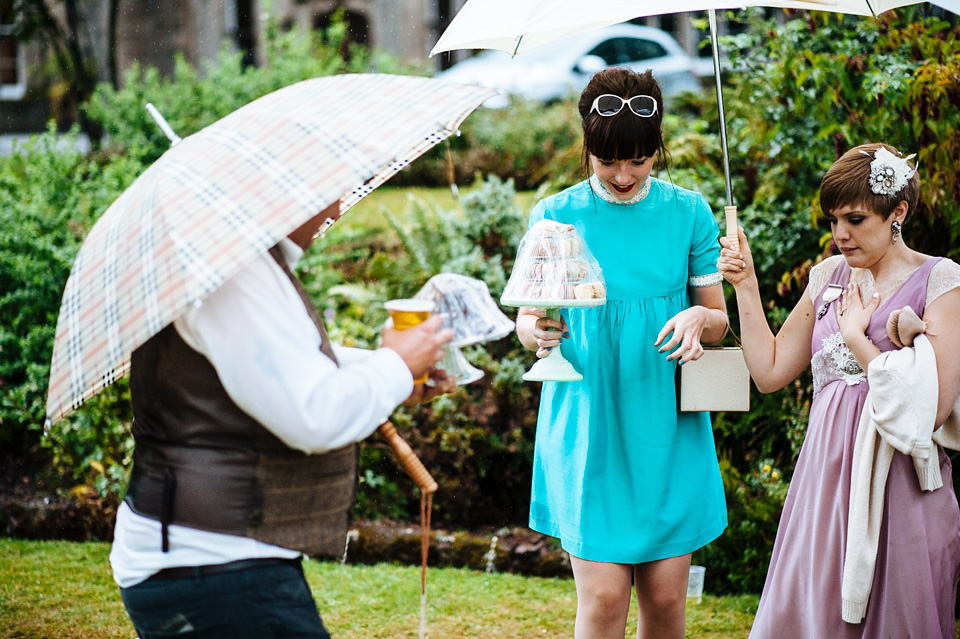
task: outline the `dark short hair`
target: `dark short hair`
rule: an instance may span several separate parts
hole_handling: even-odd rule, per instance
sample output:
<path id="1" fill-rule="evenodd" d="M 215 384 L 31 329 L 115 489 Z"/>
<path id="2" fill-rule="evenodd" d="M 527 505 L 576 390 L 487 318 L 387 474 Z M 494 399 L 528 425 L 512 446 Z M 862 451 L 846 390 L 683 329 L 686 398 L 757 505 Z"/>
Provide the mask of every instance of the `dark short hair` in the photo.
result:
<path id="1" fill-rule="evenodd" d="M 916 171 L 901 190 L 892 195 L 886 195 L 874 193 L 869 182 L 871 171 L 871 163 L 877 150 L 883 147 L 898 157 L 903 155 L 891 145 L 879 143 L 867 143 L 846 151 L 828 170 L 821 181 L 819 200 L 821 209 L 824 214 L 830 214 L 833 210 L 846 206 L 862 206 L 881 215 L 884 219 L 888 218 L 901 201 L 906 201 L 908 205 L 907 216 L 911 215 L 916 208 L 919 195 L 919 178 Z"/>
<path id="2" fill-rule="evenodd" d="M 661 129 L 663 112 L 662 89 L 650 70 L 643 73 L 638 73 L 625 68 L 613 67 L 596 73 L 581 94 L 578 104 L 578 108 L 582 123 L 584 153 L 582 158 L 585 170 L 589 175 L 588 154 L 604 160 L 627 160 L 640 157 L 651 157 L 657 153 L 657 169 L 667 168 L 668 160 Z M 626 99 L 638 95 L 649 95 L 657 101 L 657 113 L 650 118 L 638 117 L 626 108 L 610 118 L 589 111 L 595 99 L 601 94 L 614 94 Z"/>

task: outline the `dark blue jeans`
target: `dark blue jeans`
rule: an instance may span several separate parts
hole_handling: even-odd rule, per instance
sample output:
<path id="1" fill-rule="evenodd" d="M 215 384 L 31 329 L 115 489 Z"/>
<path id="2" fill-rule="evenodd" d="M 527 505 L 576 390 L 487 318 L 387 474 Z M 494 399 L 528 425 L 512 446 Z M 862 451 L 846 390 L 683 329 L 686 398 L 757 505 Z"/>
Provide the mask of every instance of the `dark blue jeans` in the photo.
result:
<path id="1" fill-rule="evenodd" d="M 121 589 L 123 601 L 140 639 L 156 639 L 172 637 L 187 639 L 269 639 L 291 638 L 329 639 L 299 563 L 261 561 L 237 570 L 202 576 L 199 569 L 193 569 L 194 574 L 175 578 L 153 577 L 132 587 Z"/>

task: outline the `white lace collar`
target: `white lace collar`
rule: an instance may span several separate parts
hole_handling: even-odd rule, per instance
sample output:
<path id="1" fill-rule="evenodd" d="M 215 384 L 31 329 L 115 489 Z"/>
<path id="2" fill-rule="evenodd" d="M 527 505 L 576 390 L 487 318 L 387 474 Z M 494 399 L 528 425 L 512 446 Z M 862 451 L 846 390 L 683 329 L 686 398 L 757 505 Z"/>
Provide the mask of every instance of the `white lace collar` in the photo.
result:
<path id="1" fill-rule="evenodd" d="M 593 191 L 603 200 L 609 203 L 626 205 L 635 204 L 643 200 L 649 193 L 652 180 L 648 177 L 644 184 L 633 197 L 628 200 L 622 200 L 618 199 L 611 193 L 607 189 L 596 175 L 592 174 L 589 180 L 590 185 Z"/>

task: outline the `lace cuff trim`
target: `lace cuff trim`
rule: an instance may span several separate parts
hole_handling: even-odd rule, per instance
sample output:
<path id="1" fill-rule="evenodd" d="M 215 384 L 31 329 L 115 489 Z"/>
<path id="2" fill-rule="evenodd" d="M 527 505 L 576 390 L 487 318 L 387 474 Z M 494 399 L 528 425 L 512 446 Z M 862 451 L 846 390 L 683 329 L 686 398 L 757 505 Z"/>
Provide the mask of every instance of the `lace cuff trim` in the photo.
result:
<path id="1" fill-rule="evenodd" d="M 718 272 L 704 275 L 691 276 L 688 282 L 689 286 L 697 288 L 713 286 L 722 282 L 723 278 L 721 273 Z"/>
<path id="2" fill-rule="evenodd" d="M 956 288 L 960 287 L 960 265 L 948 259 L 944 259 L 939 262 L 932 268 L 928 281 L 926 305 L 928 305 L 945 293 Z"/>

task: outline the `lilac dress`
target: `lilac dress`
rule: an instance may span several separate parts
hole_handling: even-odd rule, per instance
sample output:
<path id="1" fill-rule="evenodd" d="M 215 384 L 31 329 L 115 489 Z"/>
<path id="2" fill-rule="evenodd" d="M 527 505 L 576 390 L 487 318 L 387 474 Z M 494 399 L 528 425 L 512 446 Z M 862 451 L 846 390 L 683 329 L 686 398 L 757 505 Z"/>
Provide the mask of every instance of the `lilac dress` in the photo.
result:
<path id="1" fill-rule="evenodd" d="M 874 577 L 865 619 L 857 625 L 841 619 L 841 580 L 844 557 L 853 452 L 860 415 L 868 392 L 867 379 L 841 338 L 835 314 L 839 304 L 831 304 L 825 314 L 815 321 L 812 339 L 814 390 L 807 431 L 784 506 L 766 580 L 750 639 L 932 639 L 954 637 L 954 610 L 960 564 L 960 516 L 952 480 L 951 461 L 938 445 L 943 488 L 922 493 L 912 459 L 895 451 L 888 478 Z M 866 333 L 882 352 L 896 349 L 887 336 L 886 323 L 891 311 L 910 305 L 921 317 L 924 313 L 928 276 L 939 259 L 931 259 L 917 269 L 893 295 L 883 301 L 872 317 Z M 842 260 L 828 282 L 846 286 L 852 269 Z M 821 308 L 824 286 L 813 303 L 815 311 Z"/>

